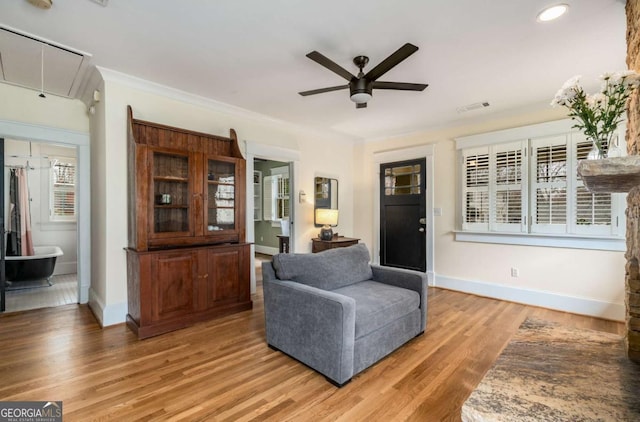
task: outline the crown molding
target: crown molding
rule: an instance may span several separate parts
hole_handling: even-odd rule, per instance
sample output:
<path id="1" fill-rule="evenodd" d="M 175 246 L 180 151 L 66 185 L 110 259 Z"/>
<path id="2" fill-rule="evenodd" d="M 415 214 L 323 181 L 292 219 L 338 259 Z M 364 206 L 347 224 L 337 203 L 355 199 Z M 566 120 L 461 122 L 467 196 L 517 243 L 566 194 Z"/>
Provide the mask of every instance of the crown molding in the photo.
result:
<path id="1" fill-rule="evenodd" d="M 123 85 L 128 87 L 207 109 L 216 112 L 251 119 L 255 121 L 283 128 L 295 132 L 305 134 L 313 134 L 323 137 L 329 137 L 333 139 L 355 142 L 356 139 L 345 135 L 333 132 L 323 131 L 282 120 L 270 117 L 266 115 L 235 106 L 195 94 L 184 91 L 144 79 L 100 66 L 96 66 L 103 80 Z"/>

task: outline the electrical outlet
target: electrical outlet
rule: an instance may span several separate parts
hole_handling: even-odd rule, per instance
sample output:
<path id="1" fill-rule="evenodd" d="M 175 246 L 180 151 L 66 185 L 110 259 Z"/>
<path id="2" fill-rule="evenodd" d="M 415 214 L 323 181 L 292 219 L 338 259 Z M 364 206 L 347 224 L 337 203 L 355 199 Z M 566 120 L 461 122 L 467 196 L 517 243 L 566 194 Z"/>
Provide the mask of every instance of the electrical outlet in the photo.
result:
<path id="1" fill-rule="evenodd" d="M 264 240 L 263 236 L 261 236 L 260 239 L 261 242 L 265 241 Z"/>
<path id="2" fill-rule="evenodd" d="M 519 278 L 519 269 L 511 267 L 511 277 L 517 278 L 518 276 Z"/>

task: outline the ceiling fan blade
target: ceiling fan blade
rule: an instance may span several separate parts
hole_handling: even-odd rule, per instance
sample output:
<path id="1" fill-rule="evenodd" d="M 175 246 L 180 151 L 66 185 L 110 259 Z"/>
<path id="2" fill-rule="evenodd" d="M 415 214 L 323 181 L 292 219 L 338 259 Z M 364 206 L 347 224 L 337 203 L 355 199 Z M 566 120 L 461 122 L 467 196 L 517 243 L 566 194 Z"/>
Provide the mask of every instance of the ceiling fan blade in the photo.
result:
<path id="1" fill-rule="evenodd" d="M 373 88 L 376 89 L 402 90 L 418 91 L 422 91 L 429 85 L 427 84 L 405 83 L 393 82 L 387 82 L 377 81 L 373 83 Z"/>
<path id="2" fill-rule="evenodd" d="M 334 91 L 348 88 L 349 86 L 348 84 L 346 85 L 337 86 L 325 88 L 306 91 L 300 92 L 298 93 L 302 96 L 307 96 L 317 94 Z"/>
<path id="3" fill-rule="evenodd" d="M 316 51 L 312 51 L 305 56 L 311 59 L 342 77 L 348 81 L 351 81 L 352 78 L 355 78 L 355 76 L 345 69 L 320 53 Z"/>
<path id="4" fill-rule="evenodd" d="M 367 107 L 367 103 L 356 103 L 356 108 L 358 109 L 362 108 L 366 108 Z"/>
<path id="5" fill-rule="evenodd" d="M 418 50 L 418 47 L 409 43 L 406 43 L 395 52 L 388 57 L 368 72 L 365 76 L 366 79 L 370 81 L 375 81 L 384 74 Z"/>

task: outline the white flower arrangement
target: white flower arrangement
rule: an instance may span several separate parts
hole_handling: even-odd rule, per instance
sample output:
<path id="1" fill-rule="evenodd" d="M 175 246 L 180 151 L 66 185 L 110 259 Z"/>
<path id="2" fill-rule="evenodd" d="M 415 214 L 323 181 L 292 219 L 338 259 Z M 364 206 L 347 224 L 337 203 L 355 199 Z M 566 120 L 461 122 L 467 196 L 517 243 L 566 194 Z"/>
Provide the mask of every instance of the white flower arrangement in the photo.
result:
<path id="1" fill-rule="evenodd" d="M 568 80 L 556 94 L 551 103 L 552 106 L 566 106 L 570 111 L 568 115 L 577 122 L 573 127 L 583 131 L 586 137 L 591 140 L 598 149 L 602 157 L 606 156 L 606 147 L 611 144 L 617 126 L 622 120 L 622 115 L 626 108 L 626 102 L 632 91 L 640 86 L 640 74 L 631 70 L 611 73 L 606 73 L 601 76 L 602 84 L 600 92 L 592 95 L 586 94 L 580 84 L 581 75 L 575 76 Z"/>

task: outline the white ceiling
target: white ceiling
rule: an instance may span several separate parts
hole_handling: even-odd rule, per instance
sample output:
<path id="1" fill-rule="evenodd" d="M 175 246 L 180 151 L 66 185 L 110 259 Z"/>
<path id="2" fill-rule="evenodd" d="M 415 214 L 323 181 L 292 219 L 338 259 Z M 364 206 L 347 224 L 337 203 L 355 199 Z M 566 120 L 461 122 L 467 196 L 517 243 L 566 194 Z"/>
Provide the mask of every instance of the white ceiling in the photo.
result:
<path id="1" fill-rule="evenodd" d="M 90 0 L 54 0 L 51 10 L 37 9 L 25 0 L 0 1 L 0 23 L 92 55 L 91 63 L 296 124 L 336 133 L 355 139 L 374 139 L 453 125 L 517 111 L 546 107 L 558 88 L 571 76 L 582 73 L 592 89 L 598 88 L 597 78 L 602 72 L 626 69 L 626 22 L 623 0 L 561 0 L 570 5 L 568 14 L 551 23 L 536 23 L 536 15 L 551 0 L 394 0 L 329 0 L 317 1 L 285 0 L 109 0 L 105 8 Z M 315 49 L 351 72 L 358 73 L 351 59 L 358 54 L 370 57 L 369 70 L 408 41 L 421 49 L 379 80 L 430 84 L 423 92 L 375 90 L 367 108 L 356 110 L 346 89 L 302 98 L 297 92 L 344 84 L 340 77 L 304 56 Z M 456 108 L 486 100 L 492 106 L 459 114 Z M 40 67 L 39 56 L 33 66 Z"/>

